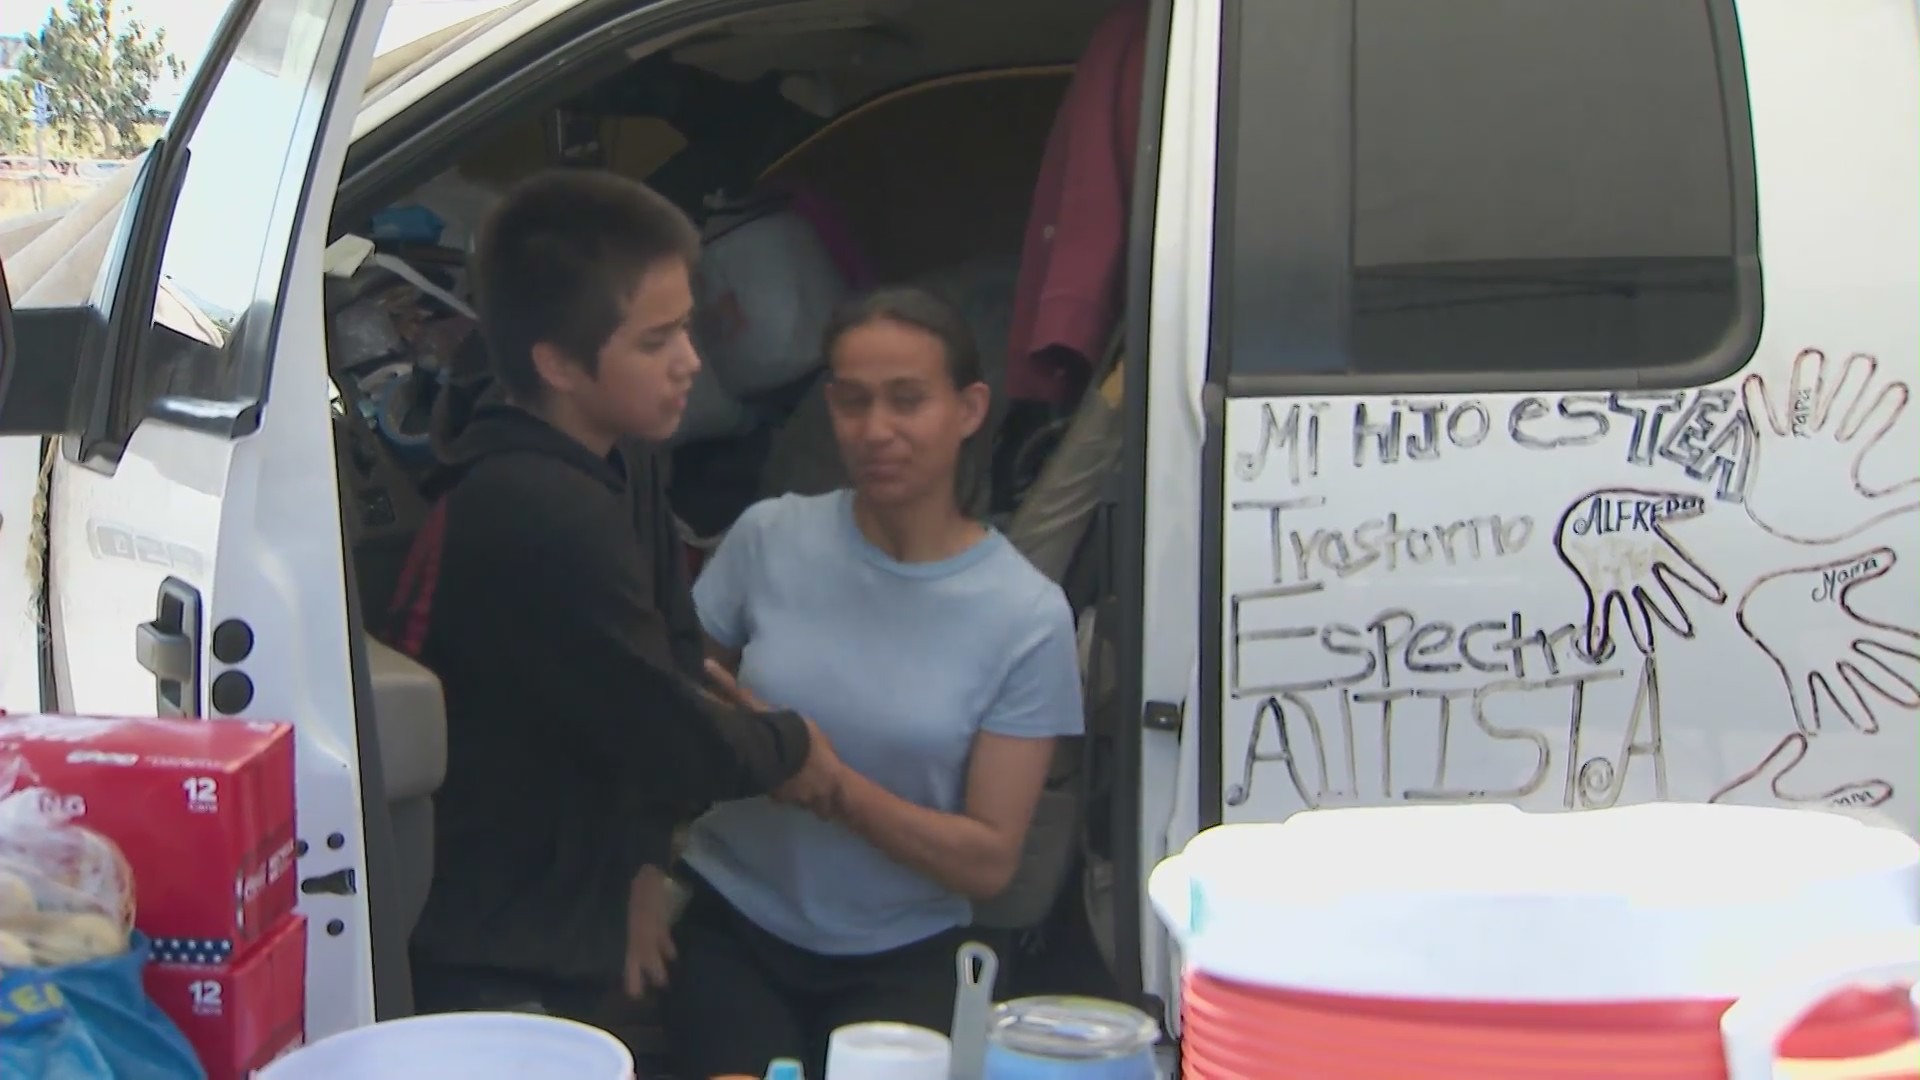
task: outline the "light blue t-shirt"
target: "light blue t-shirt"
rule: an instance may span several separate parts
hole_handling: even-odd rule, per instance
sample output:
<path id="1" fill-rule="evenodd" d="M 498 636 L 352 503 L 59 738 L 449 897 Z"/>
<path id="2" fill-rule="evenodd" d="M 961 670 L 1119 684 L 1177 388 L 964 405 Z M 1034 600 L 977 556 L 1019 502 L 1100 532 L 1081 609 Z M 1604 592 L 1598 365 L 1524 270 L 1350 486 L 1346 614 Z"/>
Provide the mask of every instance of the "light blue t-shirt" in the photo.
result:
<path id="1" fill-rule="evenodd" d="M 976 732 L 1042 739 L 1081 733 L 1083 712 L 1072 615 L 1062 592 L 995 531 L 958 556 L 932 563 L 898 563 L 867 541 L 854 522 L 850 492 L 810 497 L 787 495 L 751 506 L 727 535 L 692 590 L 705 632 L 724 648 L 743 650 L 738 681 L 768 704 L 798 711 L 818 723 L 845 764 L 904 800 L 949 813 L 962 812 L 969 756 Z M 869 954 L 900 947 L 972 921 L 969 900 L 893 859 L 853 831 L 794 807 L 759 798 L 720 805 L 694 823 L 685 857 L 689 864 L 756 925 L 798 946 L 825 955 Z"/>

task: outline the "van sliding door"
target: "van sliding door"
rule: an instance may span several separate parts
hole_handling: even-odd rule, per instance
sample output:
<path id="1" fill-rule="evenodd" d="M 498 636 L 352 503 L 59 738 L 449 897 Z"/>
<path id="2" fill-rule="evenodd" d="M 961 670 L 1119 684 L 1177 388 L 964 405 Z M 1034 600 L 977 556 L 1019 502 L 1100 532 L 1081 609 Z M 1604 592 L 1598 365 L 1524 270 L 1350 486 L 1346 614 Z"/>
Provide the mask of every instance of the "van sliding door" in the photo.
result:
<path id="1" fill-rule="evenodd" d="M 1917 338 L 1916 10 L 1907 0 L 1863 0 L 1842 17 L 1786 0 L 1362 0 L 1229 0 L 1226 26 L 1208 387 L 1213 401 L 1202 490 L 1204 641 L 1198 787 L 1201 823 L 1280 820 L 1304 808 L 1498 802 L 1571 811 L 1661 798 L 1880 808 L 1910 828 L 1919 815 L 1910 776 L 1886 763 L 1915 760 L 1920 638 L 1911 599 L 1920 583 L 1920 417 L 1908 405 Z M 1758 236 L 1767 229 L 1765 292 Z"/>

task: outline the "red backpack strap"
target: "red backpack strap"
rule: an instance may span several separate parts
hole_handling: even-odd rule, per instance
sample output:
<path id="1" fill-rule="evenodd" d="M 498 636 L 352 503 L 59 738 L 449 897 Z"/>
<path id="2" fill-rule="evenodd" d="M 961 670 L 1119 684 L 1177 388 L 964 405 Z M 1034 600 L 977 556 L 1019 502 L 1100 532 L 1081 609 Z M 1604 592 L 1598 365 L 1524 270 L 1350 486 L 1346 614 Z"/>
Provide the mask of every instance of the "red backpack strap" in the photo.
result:
<path id="1" fill-rule="evenodd" d="M 410 658 L 419 659 L 425 645 L 438 581 L 445 534 L 446 499 L 434 503 L 421 529 L 416 533 L 387 611 L 387 633 L 389 644 Z"/>

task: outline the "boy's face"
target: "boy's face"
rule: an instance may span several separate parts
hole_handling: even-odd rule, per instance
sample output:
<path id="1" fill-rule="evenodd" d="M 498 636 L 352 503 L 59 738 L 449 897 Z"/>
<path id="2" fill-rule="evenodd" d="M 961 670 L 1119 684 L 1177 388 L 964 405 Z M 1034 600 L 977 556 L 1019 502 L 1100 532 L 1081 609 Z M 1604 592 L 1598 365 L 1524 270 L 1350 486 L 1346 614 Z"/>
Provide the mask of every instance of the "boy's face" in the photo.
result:
<path id="1" fill-rule="evenodd" d="M 538 363 L 553 395 L 567 399 L 570 412 L 584 418 L 608 440 L 633 437 L 659 443 L 671 437 L 679 427 L 693 383 L 702 365 L 689 336 L 693 305 L 688 266 L 679 259 L 666 259 L 645 273 L 625 304 L 625 316 L 597 353 L 597 372 L 590 376 L 583 367 L 570 363 Z"/>

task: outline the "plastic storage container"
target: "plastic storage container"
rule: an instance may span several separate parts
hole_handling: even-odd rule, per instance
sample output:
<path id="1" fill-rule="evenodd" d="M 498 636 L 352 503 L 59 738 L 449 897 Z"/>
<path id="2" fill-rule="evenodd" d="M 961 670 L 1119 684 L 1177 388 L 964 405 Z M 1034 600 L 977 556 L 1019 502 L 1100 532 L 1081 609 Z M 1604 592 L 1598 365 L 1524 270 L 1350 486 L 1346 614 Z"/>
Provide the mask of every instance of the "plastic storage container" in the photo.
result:
<path id="1" fill-rule="evenodd" d="M 1915 1038 L 1910 985 L 1920 974 L 1920 847 L 1900 832 L 1832 813 L 1728 806 L 1656 804 L 1570 814 L 1529 814 L 1508 806 L 1449 806 L 1315 811 L 1273 825 L 1226 826 L 1201 834 L 1151 876 L 1152 901 L 1181 946 L 1188 969 L 1181 1010 L 1185 1075 L 1190 1078 L 1357 1080 L 1546 1080 L 1627 1076 L 1651 1080 L 1770 1080 L 1775 1056 L 1838 1063 L 1888 1053 Z"/>

